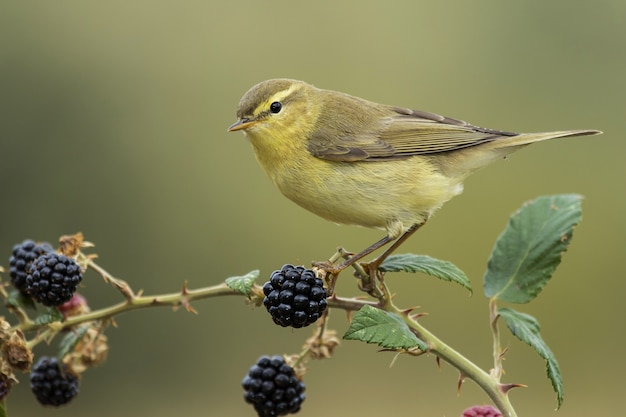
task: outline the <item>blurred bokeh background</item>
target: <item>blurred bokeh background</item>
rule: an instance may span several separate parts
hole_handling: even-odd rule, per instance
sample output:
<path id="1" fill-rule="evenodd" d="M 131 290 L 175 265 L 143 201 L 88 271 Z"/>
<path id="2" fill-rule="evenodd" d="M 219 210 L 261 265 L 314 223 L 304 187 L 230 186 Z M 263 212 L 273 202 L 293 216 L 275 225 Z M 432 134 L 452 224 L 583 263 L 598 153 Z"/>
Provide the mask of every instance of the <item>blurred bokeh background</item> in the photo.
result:
<path id="1" fill-rule="evenodd" d="M 448 203 L 403 249 L 450 260 L 467 272 L 476 291 L 470 299 L 462 288 L 419 276 L 397 274 L 387 279 L 402 306 L 420 305 L 429 314 L 422 323 L 486 370 L 491 362 L 487 304 L 481 290 L 483 272 L 493 243 L 513 210 L 538 195 L 574 192 L 584 195 L 583 220 L 557 274 L 536 301 L 519 309 L 540 319 L 543 336 L 559 360 L 565 382 L 565 402 L 558 416 L 613 416 L 623 414 L 625 321 L 626 152 L 626 2 L 615 0 L 448 1 L 272 2 L 145 1 L 63 1 L 3 2 L 0 6 L 0 245 L 0 264 L 7 267 L 12 245 L 26 238 L 55 242 L 60 235 L 82 231 L 95 245 L 101 265 L 146 293 L 172 292 L 186 279 L 191 287 L 214 285 L 226 278 L 260 268 L 262 279 L 286 262 L 306 264 L 327 258 L 339 244 L 356 251 L 382 236 L 380 231 L 333 225 L 304 211 L 280 195 L 255 162 L 250 146 L 241 134 L 228 134 L 240 96 L 252 85 L 267 78 L 292 77 L 377 101 L 437 112 L 485 126 L 520 132 L 585 128 L 602 129 L 605 135 L 554 141 L 533 146 L 479 172 L 466 182 L 465 193 Z M 11 416 L 102 416 L 119 415 L 254 416 L 253 408 L 243 402 L 240 380 L 260 354 L 297 353 L 311 331 L 277 328 L 263 309 L 253 309 L 240 298 L 227 297 L 195 303 L 198 315 L 166 309 L 141 310 L 118 317 L 118 327 L 108 330 L 111 349 L 107 363 L 84 374 L 80 394 L 67 408 L 42 410 L 30 393 L 26 374 L 9 398 Z M 313 362 L 306 377 L 307 399 L 299 416 L 338 415 L 457 416 L 468 406 L 489 401 L 471 381 L 456 395 L 457 372 L 445 363 L 438 370 L 433 357 L 401 357 L 390 367 L 393 355 L 356 342 L 344 342 L 331 361 Z M 505 381 L 529 385 L 510 394 L 520 416 L 553 416 L 556 403 L 541 358 L 503 331 L 503 343 L 508 346 Z M 94 309 L 119 301 L 119 296 L 90 272 L 82 286 Z M 338 284 L 341 295 L 358 295 L 349 273 Z M 348 322 L 339 310 L 330 322 L 341 334 Z M 37 348 L 37 354 L 54 352 L 55 345 Z"/>

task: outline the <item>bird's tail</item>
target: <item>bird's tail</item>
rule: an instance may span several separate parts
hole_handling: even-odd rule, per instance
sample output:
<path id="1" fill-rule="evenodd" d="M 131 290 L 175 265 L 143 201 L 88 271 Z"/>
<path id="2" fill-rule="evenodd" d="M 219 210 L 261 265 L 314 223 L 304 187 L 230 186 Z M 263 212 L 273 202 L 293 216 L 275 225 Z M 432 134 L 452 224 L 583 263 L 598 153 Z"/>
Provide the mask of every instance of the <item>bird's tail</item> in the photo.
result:
<path id="1" fill-rule="evenodd" d="M 460 151 L 455 156 L 454 162 L 447 165 L 447 175 L 463 178 L 472 172 L 483 167 L 488 164 L 508 155 L 519 149 L 535 142 L 558 138 L 591 135 L 603 133 L 596 130 L 571 130 L 569 131 L 562 131 L 531 133 L 523 133 L 512 136 L 501 136 L 489 142 L 482 144 L 475 148 L 469 148 L 466 152 Z"/>
<path id="2" fill-rule="evenodd" d="M 601 134 L 603 132 L 596 130 L 572 130 L 568 131 L 543 132 L 537 133 L 523 133 L 516 136 L 508 137 L 504 137 L 499 140 L 492 141 L 494 148 L 499 148 L 519 147 L 536 142 L 552 139 L 569 137 L 593 135 Z"/>

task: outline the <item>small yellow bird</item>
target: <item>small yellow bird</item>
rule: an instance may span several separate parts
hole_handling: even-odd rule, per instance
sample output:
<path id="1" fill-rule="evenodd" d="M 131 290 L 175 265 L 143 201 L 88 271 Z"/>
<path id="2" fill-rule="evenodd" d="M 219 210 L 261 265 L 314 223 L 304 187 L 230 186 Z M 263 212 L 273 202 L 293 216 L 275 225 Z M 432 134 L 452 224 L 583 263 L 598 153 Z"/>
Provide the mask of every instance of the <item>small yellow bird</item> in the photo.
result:
<path id="1" fill-rule="evenodd" d="M 462 192 L 464 179 L 474 171 L 531 143 L 555 138 L 600 134 L 598 130 L 577 130 L 540 133 L 515 133 L 474 126 L 463 121 L 428 112 L 376 103 L 335 91 L 319 89 L 305 82 L 287 79 L 271 79 L 253 86 L 240 100 L 237 112 L 238 119 L 227 131 L 242 131 L 251 142 L 258 161 L 270 178 L 285 196 L 306 209 L 332 222 L 385 229 L 387 236 L 350 259 L 341 269 L 391 241 L 397 240 L 378 260 L 377 265 L 448 200 Z"/>

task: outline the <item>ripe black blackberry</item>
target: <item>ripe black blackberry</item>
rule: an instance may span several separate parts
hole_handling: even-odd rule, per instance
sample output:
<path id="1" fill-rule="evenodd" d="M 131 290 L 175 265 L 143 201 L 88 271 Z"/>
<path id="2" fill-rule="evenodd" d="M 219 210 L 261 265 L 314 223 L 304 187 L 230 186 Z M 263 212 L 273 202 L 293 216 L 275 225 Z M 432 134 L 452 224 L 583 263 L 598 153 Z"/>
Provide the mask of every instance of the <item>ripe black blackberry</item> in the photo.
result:
<path id="1" fill-rule="evenodd" d="M 33 367 L 30 376 L 30 383 L 31 389 L 37 399 L 42 405 L 59 406 L 67 403 L 73 399 L 79 392 L 79 382 L 77 377 L 69 371 L 65 365 L 59 362 L 57 358 L 43 356 L 39 360 Z"/>
<path id="2" fill-rule="evenodd" d="M 294 368 L 285 363 L 283 356 L 276 355 L 271 357 L 265 356 L 260 357 L 256 364 L 252 366 L 241 383 L 245 391 L 244 396 L 245 401 L 252 404 L 260 417 L 275 417 L 298 412 L 305 397 L 305 384 L 295 376 Z"/>
<path id="3" fill-rule="evenodd" d="M 74 260 L 60 254 L 50 252 L 39 257 L 29 265 L 25 282 L 27 294 L 36 301 L 48 306 L 58 306 L 66 302 L 71 299 L 76 290 L 78 285 L 82 280 L 82 275 L 79 267 Z"/>
<path id="4" fill-rule="evenodd" d="M 287 264 L 280 269 L 272 273 L 269 281 L 264 284 L 263 289 L 265 296 L 263 302 L 276 324 L 286 327 L 290 326 L 298 328 L 310 325 L 318 319 L 327 307 L 327 292 L 323 285 L 323 281 L 315 276 L 314 272 L 301 266 L 295 266 Z"/>
<path id="5" fill-rule="evenodd" d="M 9 261 L 11 281 L 14 287 L 24 294 L 26 294 L 26 283 L 27 269 L 33 261 L 41 255 L 55 251 L 49 243 L 37 243 L 32 240 L 28 239 L 21 243 L 14 245 L 11 256 Z"/>

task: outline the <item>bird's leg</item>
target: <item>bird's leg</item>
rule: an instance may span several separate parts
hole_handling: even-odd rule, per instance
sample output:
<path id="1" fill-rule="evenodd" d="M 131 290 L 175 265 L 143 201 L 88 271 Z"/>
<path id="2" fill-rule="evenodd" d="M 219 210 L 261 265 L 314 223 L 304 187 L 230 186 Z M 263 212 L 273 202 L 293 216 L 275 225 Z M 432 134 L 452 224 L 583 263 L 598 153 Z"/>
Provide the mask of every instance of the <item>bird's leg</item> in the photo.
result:
<path id="1" fill-rule="evenodd" d="M 405 241 L 422 226 L 426 223 L 427 219 L 422 222 L 414 224 L 398 238 L 394 238 L 388 235 L 361 251 L 356 254 L 351 255 L 344 261 L 338 265 L 328 261 L 324 262 L 314 262 L 312 265 L 323 270 L 329 275 L 334 288 L 334 282 L 340 272 L 356 263 L 358 261 L 378 249 L 395 240 L 395 242 L 381 255 L 369 263 L 362 264 L 363 269 L 372 277 L 376 276 L 375 273 L 386 258 L 390 255 Z"/>
<path id="2" fill-rule="evenodd" d="M 373 273 L 375 273 L 386 258 L 390 255 L 403 243 L 414 233 L 426 223 L 426 219 L 420 223 L 413 224 L 409 229 L 405 232 L 383 253 L 372 261 L 368 263 L 363 264 L 364 268 L 370 272 L 370 276 L 374 276 Z"/>
<path id="3" fill-rule="evenodd" d="M 394 240 L 388 235 L 361 251 L 348 257 L 345 261 L 338 265 L 329 265 L 327 262 L 313 263 L 313 265 L 320 268 L 324 270 L 328 273 L 332 275 L 337 276 L 340 272 L 349 267 L 361 259 L 383 246 Z"/>

